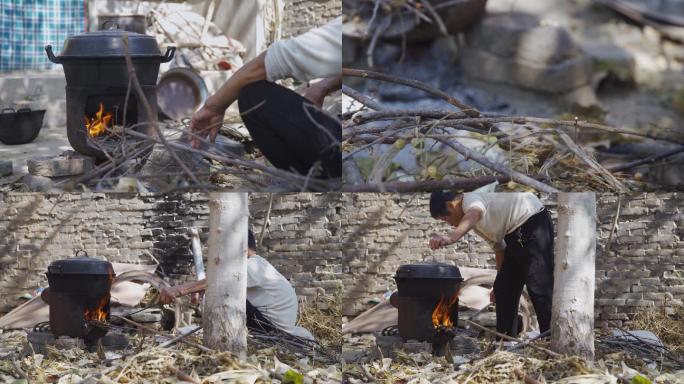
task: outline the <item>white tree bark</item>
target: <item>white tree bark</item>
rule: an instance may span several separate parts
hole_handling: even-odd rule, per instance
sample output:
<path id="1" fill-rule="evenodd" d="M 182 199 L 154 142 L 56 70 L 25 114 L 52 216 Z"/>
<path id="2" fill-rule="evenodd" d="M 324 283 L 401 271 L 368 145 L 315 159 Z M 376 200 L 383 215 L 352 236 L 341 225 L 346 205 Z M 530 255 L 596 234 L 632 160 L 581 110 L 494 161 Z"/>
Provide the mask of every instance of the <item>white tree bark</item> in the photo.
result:
<path id="1" fill-rule="evenodd" d="M 242 357 L 246 354 L 247 338 L 245 307 L 246 300 L 247 268 L 246 260 L 248 220 L 247 193 L 210 193 L 209 202 L 210 211 L 207 274 L 207 285 L 203 317 L 204 341 L 207 347 L 225 351 L 230 351 Z"/>
<path id="2" fill-rule="evenodd" d="M 558 195 L 558 219 L 555 255 L 554 284 L 551 329 L 551 349 L 559 353 L 580 356 L 590 360 L 594 360 L 594 299 L 595 277 L 596 227 L 596 201 L 594 192 L 585 193 L 562 193 Z"/>

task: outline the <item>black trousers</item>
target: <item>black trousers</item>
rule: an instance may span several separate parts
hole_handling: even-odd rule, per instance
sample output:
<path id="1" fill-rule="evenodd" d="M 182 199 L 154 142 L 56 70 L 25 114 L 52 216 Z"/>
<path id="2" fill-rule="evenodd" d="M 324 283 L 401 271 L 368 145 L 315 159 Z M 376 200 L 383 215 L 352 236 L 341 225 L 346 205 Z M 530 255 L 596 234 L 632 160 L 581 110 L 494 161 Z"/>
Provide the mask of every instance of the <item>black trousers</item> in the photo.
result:
<path id="1" fill-rule="evenodd" d="M 497 331 L 512 336 L 516 336 L 518 332 L 517 322 L 519 302 L 525 284 L 534 307 L 541 332 L 545 332 L 550 327 L 553 284 L 554 256 L 554 236 L 553 223 L 549 212 L 545 209 L 530 218 L 516 230 L 505 237 L 506 247 L 503 263 L 494 283 L 494 290 L 496 305 Z"/>
<path id="2" fill-rule="evenodd" d="M 262 313 L 247 300 L 246 303 L 246 313 L 247 329 L 254 330 L 270 332 L 278 331 L 278 328 L 273 325 L 271 321 L 264 317 Z"/>
<path id="3" fill-rule="evenodd" d="M 268 81 L 258 81 L 243 88 L 239 95 L 238 104 L 242 119 L 259 149 L 275 167 L 289 171 L 293 170 L 305 176 L 317 161 L 322 165 L 322 171 L 314 175 L 319 178 L 339 178 L 342 174 L 340 141 L 341 143 L 341 126 L 338 120 L 312 105 L 309 100 L 290 90 Z"/>

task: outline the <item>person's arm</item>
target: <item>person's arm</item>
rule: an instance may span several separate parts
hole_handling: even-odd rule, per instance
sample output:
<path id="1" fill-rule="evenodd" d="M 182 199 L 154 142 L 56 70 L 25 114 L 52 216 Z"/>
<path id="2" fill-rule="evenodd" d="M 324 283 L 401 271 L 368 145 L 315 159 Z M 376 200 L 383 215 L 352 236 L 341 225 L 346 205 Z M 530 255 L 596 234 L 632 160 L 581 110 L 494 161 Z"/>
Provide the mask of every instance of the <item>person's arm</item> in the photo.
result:
<path id="1" fill-rule="evenodd" d="M 459 240 L 469 231 L 473 228 L 482 217 L 483 213 L 479 208 L 470 208 L 465 213 L 463 217 L 452 233 L 446 236 L 435 236 L 431 238 L 429 244 L 431 249 L 435 250 L 455 243 Z"/>
<path id="2" fill-rule="evenodd" d="M 161 289 L 160 294 L 160 300 L 162 303 L 167 304 L 173 301 L 177 297 L 199 292 L 206 290 L 207 286 L 206 279 L 201 279 L 203 280 L 188 283 L 172 287 L 166 287 Z"/>
<path id="3" fill-rule="evenodd" d="M 321 107 L 326 96 L 340 89 L 342 85 L 342 79 L 341 75 L 336 77 L 332 77 L 326 78 L 312 85 L 308 88 L 304 94 L 304 96 L 308 99 L 315 105 L 320 108 Z"/>
<path id="4" fill-rule="evenodd" d="M 237 99 L 241 89 L 249 84 L 266 79 L 265 55 L 267 51 L 265 51 L 244 65 L 239 69 L 222 85 L 218 91 L 207 99 L 203 107 L 193 115 L 190 125 L 191 132 L 201 138 L 205 138 L 209 134 L 210 141 L 214 142 L 222 124 L 226 109 Z M 191 141 L 192 147 L 197 148 L 201 148 L 201 141 L 194 136 Z"/>
<path id="5" fill-rule="evenodd" d="M 341 76 L 342 26 L 341 16 L 321 27 L 316 28 L 296 37 L 276 42 L 255 58 L 244 65 L 213 95 L 207 99 L 204 106 L 193 115 L 190 125 L 191 132 L 203 139 L 208 135 L 213 143 L 221 127 L 226 109 L 237 99 L 241 89 L 247 85 L 260 80 L 266 80 L 273 81 L 290 77 L 303 81 L 334 76 Z M 194 148 L 201 148 L 201 141 L 193 136 L 191 143 Z"/>

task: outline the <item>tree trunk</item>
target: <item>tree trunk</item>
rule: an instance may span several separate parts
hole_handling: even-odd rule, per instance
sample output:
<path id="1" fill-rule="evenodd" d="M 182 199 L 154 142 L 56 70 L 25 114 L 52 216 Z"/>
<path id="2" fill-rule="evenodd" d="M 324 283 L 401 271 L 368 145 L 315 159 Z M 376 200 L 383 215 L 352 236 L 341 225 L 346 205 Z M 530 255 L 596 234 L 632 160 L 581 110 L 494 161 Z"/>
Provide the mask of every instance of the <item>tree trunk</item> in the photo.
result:
<path id="1" fill-rule="evenodd" d="M 245 356 L 247 339 L 245 307 L 246 301 L 247 268 L 246 261 L 248 220 L 247 193 L 210 193 L 209 202 L 210 211 L 207 274 L 207 285 L 203 317 L 204 341 L 207 347 L 225 351 L 229 351 L 241 356 Z"/>
<path id="2" fill-rule="evenodd" d="M 562 193 L 558 195 L 558 229 L 555 253 L 554 284 L 551 329 L 551 349 L 561 354 L 577 355 L 590 360 L 594 360 L 594 302 L 596 235 L 596 206 L 595 195 L 592 191 L 585 193 Z"/>

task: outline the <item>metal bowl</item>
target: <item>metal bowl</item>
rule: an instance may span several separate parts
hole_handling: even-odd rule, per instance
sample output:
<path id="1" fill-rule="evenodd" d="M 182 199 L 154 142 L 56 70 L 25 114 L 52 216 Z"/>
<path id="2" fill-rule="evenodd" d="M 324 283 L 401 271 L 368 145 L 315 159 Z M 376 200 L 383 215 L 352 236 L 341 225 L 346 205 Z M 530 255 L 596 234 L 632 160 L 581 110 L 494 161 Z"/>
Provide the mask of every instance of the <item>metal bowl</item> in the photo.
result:
<path id="1" fill-rule="evenodd" d="M 172 119 L 177 120 L 190 116 L 203 105 L 209 94 L 207 87 L 202 77 L 196 72 L 190 68 L 176 67 L 162 74 L 157 87 L 157 101 L 160 111 Z"/>
<path id="2" fill-rule="evenodd" d="M 11 108 L 5 108 L 0 113 L 0 142 L 10 145 L 16 145 L 30 143 L 37 137 L 43 124 L 43 121 L 46 110 L 30 110 L 30 108 L 22 108 L 16 111 Z"/>

